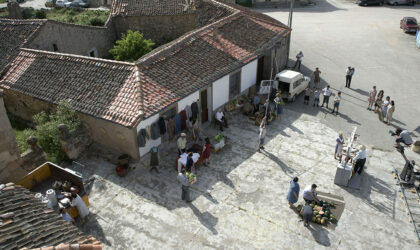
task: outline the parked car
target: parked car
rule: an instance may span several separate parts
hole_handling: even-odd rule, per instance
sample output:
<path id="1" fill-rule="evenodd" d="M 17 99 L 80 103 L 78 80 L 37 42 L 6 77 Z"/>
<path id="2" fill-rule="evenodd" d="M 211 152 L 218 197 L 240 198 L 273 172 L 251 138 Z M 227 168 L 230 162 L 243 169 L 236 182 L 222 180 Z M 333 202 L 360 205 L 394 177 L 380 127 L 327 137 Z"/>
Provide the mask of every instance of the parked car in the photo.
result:
<path id="1" fill-rule="evenodd" d="M 382 5 L 384 4 L 384 0 L 358 0 L 356 3 L 360 6 L 377 5 L 383 6 Z"/>
<path id="2" fill-rule="evenodd" d="M 387 4 L 396 6 L 399 5 L 414 5 L 414 1 L 412 0 L 386 0 L 387 2 Z"/>
<path id="3" fill-rule="evenodd" d="M 414 17 L 404 17 L 400 22 L 400 27 L 405 33 L 410 32 L 416 32 L 419 28 L 417 21 Z"/>
<path id="4" fill-rule="evenodd" d="M 57 8 L 61 8 L 65 7 L 65 4 L 69 2 L 66 0 L 57 0 L 56 2 L 56 6 Z"/>
<path id="5" fill-rule="evenodd" d="M 281 93 L 282 98 L 292 101 L 295 101 L 296 97 L 303 91 L 306 89 L 310 82 L 310 78 L 298 72 L 290 70 L 284 70 L 277 74 L 275 78 L 278 82 L 278 88 Z"/>
<path id="6" fill-rule="evenodd" d="M 89 4 L 84 2 L 81 0 L 73 0 L 75 1 L 65 3 L 65 7 L 70 8 L 68 7 L 79 8 L 86 8 L 90 5 Z"/>

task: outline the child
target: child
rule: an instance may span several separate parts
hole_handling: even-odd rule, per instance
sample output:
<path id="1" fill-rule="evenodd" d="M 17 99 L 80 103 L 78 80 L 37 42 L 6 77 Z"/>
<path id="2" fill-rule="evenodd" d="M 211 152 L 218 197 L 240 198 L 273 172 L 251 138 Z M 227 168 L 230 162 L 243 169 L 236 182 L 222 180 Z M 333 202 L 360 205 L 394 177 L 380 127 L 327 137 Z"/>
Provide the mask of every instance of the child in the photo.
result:
<path id="1" fill-rule="evenodd" d="M 316 88 L 314 92 L 313 91 L 314 95 L 314 99 L 313 106 L 319 107 L 319 99 L 320 93 L 319 88 Z"/>

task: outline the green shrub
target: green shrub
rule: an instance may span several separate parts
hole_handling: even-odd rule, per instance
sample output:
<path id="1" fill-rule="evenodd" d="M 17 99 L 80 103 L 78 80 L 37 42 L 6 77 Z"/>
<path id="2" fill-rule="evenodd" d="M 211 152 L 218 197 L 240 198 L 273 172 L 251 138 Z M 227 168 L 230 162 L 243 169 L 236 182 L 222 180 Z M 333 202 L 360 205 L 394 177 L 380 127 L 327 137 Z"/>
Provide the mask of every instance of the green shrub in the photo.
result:
<path id="1" fill-rule="evenodd" d="M 45 19 L 46 17 L 46 12 L 43 10 L 36 10 L 35 15 L 37 19 Z"/>
<path id="2" fill-rule="evenodd" d="M 33 129 L 28 128 L 23 130 L 13 129 L 13 130 L 19 149 L 20 153 L 23 153 L 30 148 L 30 145 L 26 142 L 27 138 L 28 138 L 33 135 L 36 135 L 36 131 Z"/>
<path id="3" fill-rule="evenodd" d="M 22 18 L 25 19 L 31 19 L 35 17 L 35 10 L 32 8 L 24 8 L 22 11 Z"/>
<path id="4" fill-rule="evenodd" d="M 89 21 L 90 25 L 95 26 L 103 26 L 105 23 L 102 19 L 98 17 L 93 17 L 95 18 L 91 18 Z"/>
<path id="5" fill-rule="evenodd" d="M 122 38 L 116 41 L 116 45 L 109 51 L 113 56 L 115 60 L 122 61 L 134 61 L 151 51 L 154 45 L 151 39 L 144 39 L 142 34 L 138 31 L 133 32 L 132 30 L 128 30 L 126 34 L 122 34 Z"/>

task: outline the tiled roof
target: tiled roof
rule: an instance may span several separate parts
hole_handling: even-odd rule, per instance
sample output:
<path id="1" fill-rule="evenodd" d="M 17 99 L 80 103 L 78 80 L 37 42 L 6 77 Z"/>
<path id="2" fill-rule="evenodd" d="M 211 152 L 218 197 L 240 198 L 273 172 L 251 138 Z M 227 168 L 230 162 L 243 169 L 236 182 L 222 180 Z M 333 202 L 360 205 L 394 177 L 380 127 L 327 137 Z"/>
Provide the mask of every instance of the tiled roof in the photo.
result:
<path id="1" fill-rule="evenodd" d="M 172 15 L 189 14 L 194 12 L 194 0 L 114 0 L 111 7 L 111 16 L 143 16 L 166 15 Z"/>
<path id="2" fill-rule="evenodd" d="M 0 19 L 0 71 L 5 67 L 7 63 L 11 60 L 17 51 L 17 49 L 27 42 L 31 35 L 35 33 L 45 22 L 45 20 L 22 20 L 4 19 Z"/>
<path id="3" fill-rule="evenodd" d="M 137 99 L 136 72 L 133 64 L 87 57 L 67 55 L 50 52 L 46 52 L 27 49 L 22 49 L 18 54 L 11 65 L 9 70 L 0 83 L 0 87 L 20 92 L 40 99 L 55 104 L 62 100 L 66 100 L 79 112 L 115 122 L 125 126 L 130 126 L 135 122 L 139 115 L 140 107 Z"/>
<path id="4" fill-rule="evenodd" d="M 148 82 L 157 83 L 172 94 L 165 100 L 159 99 L 160 103 L 170 104 L 204 87 L 208 84 L 239 68 L 262 55 L 282 37 L 289 33 L 289 29 L 279 22 L 264 15 L 244 8 L 240 11 L 236 10 L 233 14 L 222 18 L 210 25 L 205 26 L 174 41 L 166 46 L 156 49 L 136 62 L 142 74 L 148 77 Z M 144 110 L 144 116 L 147 117 L 165 107 L 157 104 L 155 109 Z M 212 8 L 216 13 L 220 13 L 220 9 Z M 215 1 L 205 1 L 210 4 Z M 225 6 L 229 11 L 231 7 Z"/>
<path id="5" fill-rule="evenodd" d="M 77 111 L 130 127 L 136 125 L 143 114 L 145 119 L 168 106 L 263 55 L 291 31 L 278 21 L 267 16 L 236 5 L 229 5 L 213 0 L 194 0 L 197 29 L 169 43 L 154 50 L 134 63 L 124 63 L 101 59 L 25 49 L 21 49 L 7 73 L 0 83 L 0 87 L 17 91 L 56 104 L 61 100 L 68 100 Z M 170 2 L 162 0 L 161 4 Z"/>
<path id="6" fill-rule="evenodd" d="M 52 210 L 47 209 L 46 205 L 41 203 L 38 199 L 34 198 L 34 194 L 22 187 L 10 183 L 0 191 L 0 216 L 9 213 L 15 213 L 12 217 L 5 219 L 0 219 L 0 248 L 5 250 L 26 248 L 30 249 L 35 248 L 56 246 L 62 243 L 67 244 L 84 244 L 100 246 L 101 248 L 101 243 L 91 236 L 86 236 L 70 223 L 65 221 L 56 213 Z"/>

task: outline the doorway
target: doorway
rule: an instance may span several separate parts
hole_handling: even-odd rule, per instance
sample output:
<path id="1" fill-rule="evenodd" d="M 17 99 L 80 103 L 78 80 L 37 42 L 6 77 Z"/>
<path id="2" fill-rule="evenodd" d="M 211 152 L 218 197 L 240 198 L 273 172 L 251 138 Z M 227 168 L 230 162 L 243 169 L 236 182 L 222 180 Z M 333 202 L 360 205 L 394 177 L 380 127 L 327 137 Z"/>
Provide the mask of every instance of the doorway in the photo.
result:
<path id="1" fill-rule="evenodd" d="M 257 71 L 257 75 L 256 90 L 258 93 L 259 89 L 260 84 L 263 79 L 264 63 L 264 58 L 265 58 L 264 56 L 258 59 Z"/>
<path id="2" fill-rule="evenodd" d="M 208 121 L 208 102 L 207 89 L 206 89 L 202 91 L 201 91 L 200 95 L 201 113 L 201 122 L 204 123 Z"/>

